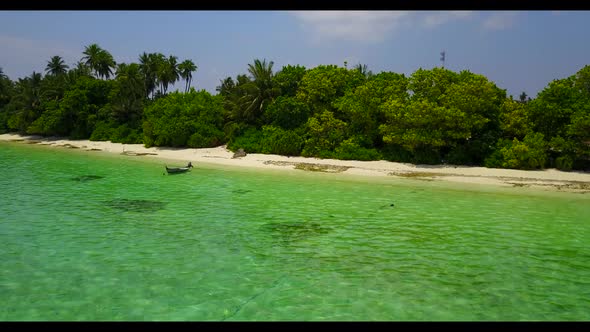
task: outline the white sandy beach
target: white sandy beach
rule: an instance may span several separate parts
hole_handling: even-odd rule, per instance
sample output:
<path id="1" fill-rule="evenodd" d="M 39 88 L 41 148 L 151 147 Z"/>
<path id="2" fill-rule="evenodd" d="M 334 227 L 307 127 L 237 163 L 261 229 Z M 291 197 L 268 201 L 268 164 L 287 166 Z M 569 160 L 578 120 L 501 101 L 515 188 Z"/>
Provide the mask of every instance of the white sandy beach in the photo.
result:
<path id="1" fill-rule="evenodd" d="M 251 154 L 238 158 L 232 158 L 234 154 L 224 146 L 213 148 L 194 149 L 190 148 L 183 149 L 154 147 L 146 148 L 141 144 L 125 144 L 100 141 L 78 140 L 69 140 L 58 138 L 45 138 L 37 136 L 24 136 L 13 134 L 1 134 L 0 141 L 8 141 L 94 151 L 101 151 L 138 157 L 147 156 L 177 161 L 184 163 L 191 162 L 195 165 L 201 163 L 294 171 L 308 170 L 355 175 L 379 177 L 387 177 L 394 176 L 408 178 L 449 181 L 467 183 L 536 188 L 542 190 L 553 190 L 585 193 L 590 192 L 590 173 L 578 172 L 565 172 L 554 169 L 539 170 L 531 171 L 445 165 L 416 165 L 384 161 L 358 161 L 323 159 L 260 154 Z"/>

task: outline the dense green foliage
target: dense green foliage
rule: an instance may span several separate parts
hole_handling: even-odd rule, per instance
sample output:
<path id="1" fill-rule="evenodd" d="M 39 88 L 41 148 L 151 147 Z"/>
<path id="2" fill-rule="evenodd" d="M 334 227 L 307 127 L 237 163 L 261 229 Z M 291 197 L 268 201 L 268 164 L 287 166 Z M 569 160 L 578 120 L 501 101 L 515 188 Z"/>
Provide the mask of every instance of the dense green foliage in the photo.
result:
<path id="1" fill-rule="evenodd" d="M 191 87 L 197 66 L 191 59 L 179 61 L 177 56 L 143 52 L 136 63 L 116 63 L 112 55 L 96 44 L 86 46 L 79 62 L 70 66 L 59 56 L 53 56 L 46 62 L 45 75 L 34 72 L 29 76 L 12 81 L 0 70 L 0 133 L 13 132 L 127 143 L 142 143 L 147 146 L 212 147 L 224 144 L 231 150 L 243 149 L 249 153 L 268 153 L 295 156 L 363 160 L 384 160 L 430 164 L 449 163 L 520 169 L 539 169 L 554 167 L 564 170 L 590 170 L 590 65 L 570 77 L 554 80 L 532 100 L 524 91 L 516 100 L 485 77 L 468 71 L 455 72 L 442 68 L 420 69 L 408 76 L 391 72 L 372 73 L 363 63 L 355 66 L 320 65 L 314 68 L 287 65 L 274 72 L 272 61 L 256 59 L 247 67 L 247 73 L 222 79 L 215 95 Z M 184 80 L 179 91 L 170 92 L 170 86 Z"/>
<path id="2" fill-rule="evenodd" d="M 186 146 L 196 148 L 214 147 L 224 143 L 222 102 L 219 96 L 213 96 L 204 90 L 197 92 L 193 89 L 188 93 L 173 92 L 165 97 L 157 100 L 145 109 L 145 119 L 143 123 L 144 142 L 146 146 L 166 146 L 179 147 Z"/>

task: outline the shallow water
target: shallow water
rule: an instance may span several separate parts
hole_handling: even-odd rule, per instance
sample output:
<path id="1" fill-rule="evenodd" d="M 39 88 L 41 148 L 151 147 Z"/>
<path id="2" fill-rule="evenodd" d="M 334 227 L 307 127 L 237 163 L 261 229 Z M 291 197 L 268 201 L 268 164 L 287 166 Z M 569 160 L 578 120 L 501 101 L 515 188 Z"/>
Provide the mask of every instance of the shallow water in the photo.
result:
<path id="1" fill-rule="evenodd" d="M 470 186 L 390 178 L 379 180 L 299 171 L 287 172 L 248 170 L 199 164 L 187 174 L 165 175 L 164 164 L 175 164 L 151 159 L 0 142 L 0 321 L 42 320 L 305 320 L 418 320 L 589 320 L 590 312 L 590 195 L 569 193 L 539 193 L 529 189 Z"/>

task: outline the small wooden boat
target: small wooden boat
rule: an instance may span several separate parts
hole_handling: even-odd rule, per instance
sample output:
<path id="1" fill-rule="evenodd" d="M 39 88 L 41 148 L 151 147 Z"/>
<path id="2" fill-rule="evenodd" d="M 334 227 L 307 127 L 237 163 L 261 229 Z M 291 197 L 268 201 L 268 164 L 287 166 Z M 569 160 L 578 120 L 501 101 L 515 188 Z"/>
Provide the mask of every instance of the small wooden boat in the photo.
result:
<path id="1" fill-rule="evenodd" d="M 186 167 L 171 167 L 165 166 L 168 174 L 176 174 L 188 172 L 193 167 L 191 162 L 190 161 Z"/>

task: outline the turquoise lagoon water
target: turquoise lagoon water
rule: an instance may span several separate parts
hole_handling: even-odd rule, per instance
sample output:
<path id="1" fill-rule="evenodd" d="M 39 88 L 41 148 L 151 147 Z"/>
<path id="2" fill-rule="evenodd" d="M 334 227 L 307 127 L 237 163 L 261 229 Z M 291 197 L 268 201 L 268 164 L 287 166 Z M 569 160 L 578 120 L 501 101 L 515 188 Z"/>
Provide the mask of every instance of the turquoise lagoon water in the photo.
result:
<path id="1" fill-rule="evenodd" d="M 0 143 L 0 321 L 60 320 L 163 320 L 314 321 L 563 320 L 590 320 L 590 196 L 586 194 L 536 192 L 529 189 L 455 185 L 402 179 L 345 178 L 341 175 L 296 171 L 288 172 L 249 170 L 198 164 L 190 173 L 171 176 L 163 174 L 166 161 L 13 143 Z"/>

